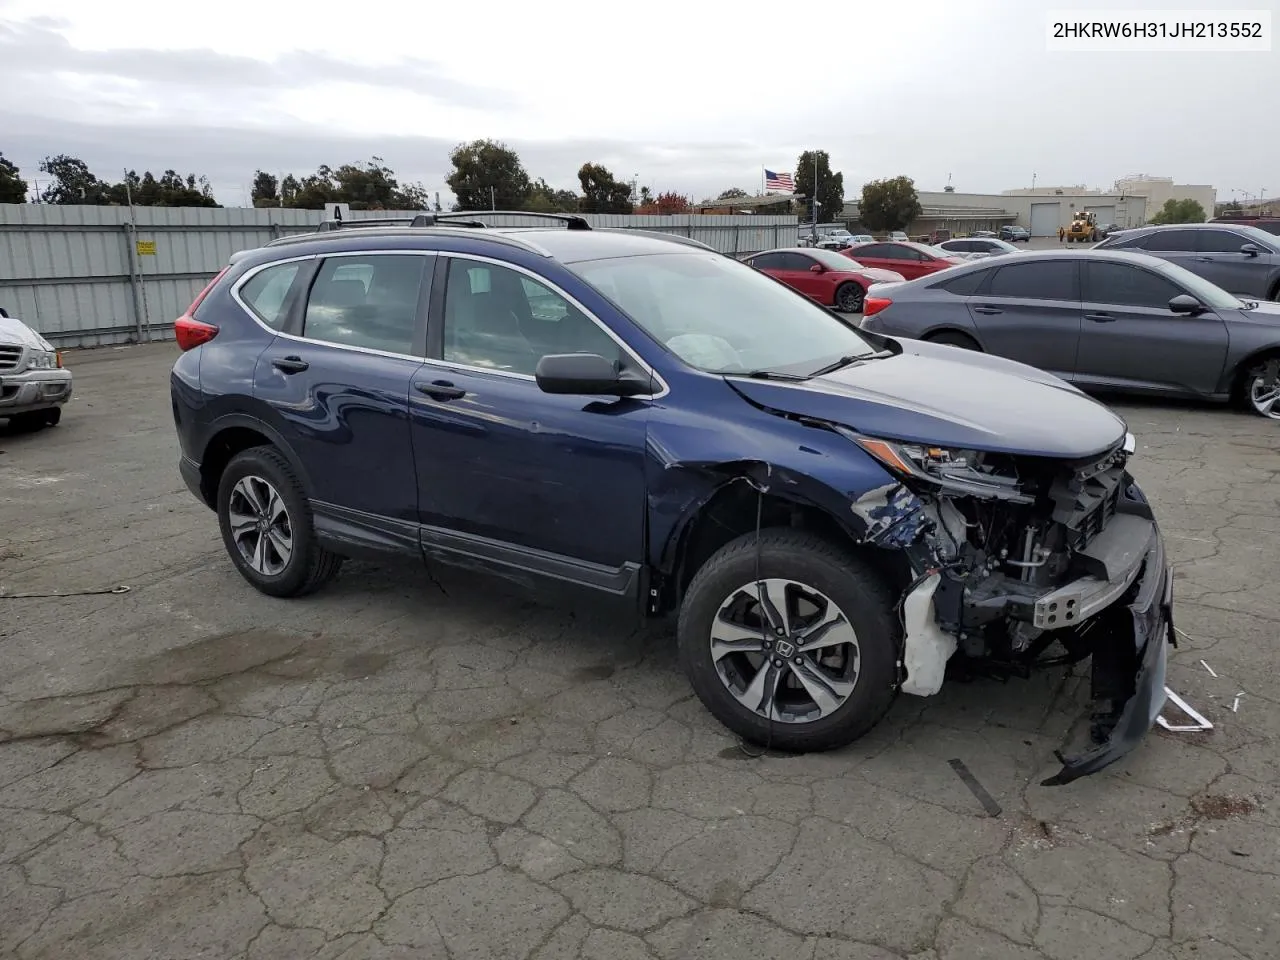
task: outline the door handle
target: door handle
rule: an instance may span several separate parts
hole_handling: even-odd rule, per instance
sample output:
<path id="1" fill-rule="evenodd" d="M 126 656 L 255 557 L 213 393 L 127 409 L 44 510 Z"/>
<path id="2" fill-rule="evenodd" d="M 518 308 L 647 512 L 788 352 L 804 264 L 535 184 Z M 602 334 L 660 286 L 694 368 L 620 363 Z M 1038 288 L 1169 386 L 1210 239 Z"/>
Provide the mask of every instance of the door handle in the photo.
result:
<path id="1" fill-rule="evenodd" d="M 1115 317 L 1106 313 L 1085 313 L 1085 318 L 1095 322 L 1104 323 L 1115 322 Z"/>
<path id="2" fill-rule="evenodd" d="M 1197 257 L 1192 259 L 1196 262 L 1207 262 L 1205 263 L 1214 262 L 1213 258 L 1209 257 Z"/>
<path id="3" fill-rule="evenodd" d="M 1003 313 L 1001 309 L 991 306 L 981 305 L 983 306 L 975 306 L 973 309 L 975 313 L 986 315 L 995 315 Z"/>
<path id="4" fill-rule="evenodd" d="M 422 381 L 415 382 L 414 387 L 420 392 L 436 400 L 444 401 L 463 398 L 467 391 L 447 381 L 439 380 L 430 382 Z"/>
<path id="5" fill-rule="evenodd" d="M 281 358 L 277 358 L 271 361 L 273 367 L 286 374 L 292 374 L 306 371 L 309 367 L 309 363 L 296 356 L 289 356 Z"/>

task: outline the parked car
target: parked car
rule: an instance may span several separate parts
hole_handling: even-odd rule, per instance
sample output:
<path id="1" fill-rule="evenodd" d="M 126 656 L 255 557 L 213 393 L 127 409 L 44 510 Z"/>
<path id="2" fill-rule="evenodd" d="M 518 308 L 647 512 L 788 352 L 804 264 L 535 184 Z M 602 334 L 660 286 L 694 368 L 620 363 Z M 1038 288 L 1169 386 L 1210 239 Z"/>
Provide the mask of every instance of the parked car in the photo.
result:
<path id="1" fill-rule="evenodd" d="M 998 234 L 994 231 L 980 230 L 970 232 L 967 236 L 974 239 L 985 238 L 997 238 Z"/>
<path id="2" fill-rule="evenodd" d="M 64 368 L 61 353 L 51 344 L 18 318 L 10 316 L 4 308 L 0 308 L 0 418 L 7 418 L 11 430 L 33 430 L 60 423 L 62 409 L 71 398 L 73 390 L 73 377 L 71 371 Z"/>
<path id="3" fill-rule="evenodd" d="M 910 239 L 904 231 L 898 230 L 894 230 L 889 233 L 888 240 L 893 241 L 908 242 Z"/>
<path id="4" fill-rule="evenodd" d="M 1012 243 L 996 238 L 986 238 L 970 237 L 945 241 L 937 245 L 940 249 L 950 254 L 982 253 L 989 256 L 1020 252 Z"/>
<path id="5" fill-rule="evenodd" d="M 848 245 L 851 246 L 856 244 L 876 242 L 874 236 L 866 234 L 858 234 L 851 237 Z"/>
<path id="6" fill-rule="evenodd" d="M 907 279 L 912 279 L 965 262 L 962 258 L 944 253 L 927 245 L 913 242 L 875 242 L 850 247 L 841 251 L 841 255 L 851 258 L 864 266 L 895 271 Z"/>
<path id="7" fill-rule="evenodd" d="M 1098 225 L 1097 231 L 1100 237 L 1101 238 L 1105 238 L 1113 234 L 1118 232 L 1122 229 L 1118 224 L 1112 223 Z"/>
<path id="8" fill-rule="evenodd" d="M 874 287 L 865 301 L 862 329 L 881 334 L 918 338 L 981 351 L 1036 366 L 1083 388 L 1202 398 L 1217 401 L 1233 400 L 1263 416 L 1280 420 L 1280 304 L 1242 300 L 1173 263 L 1152 256 L 1095 249 L 1088 251 L 1033 251 L 959 268 L 943 277 Z"/>
<path id="9" fill-rule="evenodd" d="M 1095 652 L 1096 747 L 1064 762 L 1053 784 L 1092 773 L 1135 747 L 1164 703 L 1162 680 L 1172 627 L 1171 572 L 1151 508 L 1125 466 L 1135 446 L 1121 417 L 1046 373 L 998 358 L 866 333 L 743 263 L 668 236 L 594 230 L 580 216 L 560 215 L 566 229 L 468 228 L 482 213 L 415 217 L 416 226 L 362 226 L 282 239 L 235 257 L 174 324 L 180 354 L 170 377 L 182 477 L 215 515 L 231 562 L 248 583 L 268 596 L 297 597 L 330 582 L 349 555 L 448 562 L 534 586 L 573 587 L 624 602 L 647 617 L 675 614 L 680 661 L 696 693 L 715 716 L 742 737 L 789 751 L 833 748 L 859 738 L 883 716 L 896 693 L 934 694 L 952 654 L 1015 674 L 1036 669 L 1053 640 L 1081 659 Z"/>
<path id="10" fill-rule="evenodd" d="M 1258 215 L 1260 216 L 1226 216 L 1213 218 L 1208 222 L 1218 224 L 1225 224 L 1235 226 L 1253 226 L 1273 235 L 1280 235 L 1280 217 Z"/>
<path id="11" fill-rule="evenodd" d="M 952 239 L 952 233 L 950 230 L 940 229 L 932 231 L 929 235 L 928 242 L 930 246 L 937 246 L 942 243 Z"/>
<path id="12" fill-rule="evenodd" d="M 1215 223 L 1141 227 L 1115 234 L 1099 244 L 1097 249 L 1140 251 L 1175 263 L 1236 295 L 1275 301 L 1280 300 L 1280 238 L 1255 227 Z"/>
<path id="13" fill-rule="evenodd" d="M 820 236 L 817 246 L 826 249 L 837 250 L 849 245 L 852 239 L 852 235 L 846 230 L 834 230 Z"/>
<path id="14" fill-rule="evenodd" d="M 1015 225 L 1005 225 L 1000 227 L 999 234 L 999 239 L 1011 242 L 1029 242 L 1030 238 L 1030 233 L 1026 228 Z"/>
<path id="15" fill-rule="evenodd" d="M 867 289 L 876 282 L 897 282 L 905 279 L 902 274 L 891 271 L 866 267 L 831 250 L 815 249 L 800 252 L 789 248 L 766 251 L 748 258 L 745 262 L 811 298 L 816 302 L 849 313 L 860 313 Z"/>

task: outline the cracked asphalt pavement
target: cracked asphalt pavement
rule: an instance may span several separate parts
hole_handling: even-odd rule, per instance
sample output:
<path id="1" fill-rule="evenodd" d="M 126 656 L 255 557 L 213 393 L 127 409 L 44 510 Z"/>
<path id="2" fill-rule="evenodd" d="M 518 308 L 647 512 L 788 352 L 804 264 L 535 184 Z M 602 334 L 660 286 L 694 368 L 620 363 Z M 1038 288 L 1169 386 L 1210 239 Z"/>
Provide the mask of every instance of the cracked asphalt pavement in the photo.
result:
<path id="1" fill-rule="evenodd" d="M 1140 443 L 1134 470 L 1155 504 L 1177 566 L 1175 615 L 1182 634 L 1168 682 L 1217 725 L 1206 734 L 1153 733 L 1134 755 L 1098 775 L 1061 788 L 1037 785 L 1083 717 L 1083 678 L 1058 672 L 1029 681 L 953 683 L 929 701 L 902 696 L 882 725 L 851 748 L 817 756 L 750 756 L 698 704 L 677 666 L 670 626 L 638 627 L 591 610 L 541 604 L 498 583 L 453 572 L 350 563 L 328 591 L 301 601 L 269 600 L 242 582 L 224 555 L 213 515 L 193 501 L 180 480 L 166 384 L 174 347 L 159 345 L 72 354 L 77 394 L 59 427 L 29 436 L 0 435 L 0 595 L 0 700 L 0 955 L 20 958 L 594 960 L 779 957 L 795 960 L 1006 958 L 1259 958 L 1280 956 L 1280 681 L 1276 653 L 1280 616 L 1280 435 L 1275 424 L 1213 407 L 1119 403 Z M 949 764 L 959 758 L 1003 809 L 991 818 Z M 129 593 L 11 598 L 107 589 L 121 583 Z"/>

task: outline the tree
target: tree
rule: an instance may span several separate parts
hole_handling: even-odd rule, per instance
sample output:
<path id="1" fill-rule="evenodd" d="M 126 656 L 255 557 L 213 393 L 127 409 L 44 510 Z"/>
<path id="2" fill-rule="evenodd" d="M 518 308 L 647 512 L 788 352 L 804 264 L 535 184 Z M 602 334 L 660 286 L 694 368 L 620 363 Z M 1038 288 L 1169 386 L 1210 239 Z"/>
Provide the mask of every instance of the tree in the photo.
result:
<path id="1" fill-rule="evenodd" d="M 108 203 L 108 185 L 96 177 L 82 160 L 66 155 L 58 155 L 44 158 L 39 169 L 53 178 L 51 184 L 41 192 L 41 199 L 44 203 L 64 205 L 104 205 Z"/>
<path id="2" fill-rule="evenodd" d="M 715 199 L 722 200 L 744 198 L 749 195 L 746 191 L 737 187 L 732 187 L 721 192 Z"/>
<path id="3" fill-rule="evenodd" d="M 1151 218 L 1150 223 L 1155 225 L 1170 224 L 1195 223 L 1205 222 L 1206 218 L 1205 210 L 1199 202 L 1193 199 L 1184 199 L 1180 200 L 1171 198 L 1165 202 L 1162 208 Z"/>
<path id="4" fill-rule="evenodd" d="M 860 214 L 859 219 L 870 230 L 880 232 L 904 229 L 909 224 L 920 216 L 922 211 L 913 180 L 905 175 L 893 178 L 871 181 L 863 185 L 859 208 Z"/>
<path id="5" fill-rule="evenodd" d="M 0 153 L 0 203 L 25 203 L 27 199 L 28 182 L 20 177 L 19 168 Z"/>
<path id="6" fill-rule="evenodd" d="M 278 178 L 271 174 L 258 169 L 254 176 L 251 193 L 252 202 L 255 207 L 280 205 L 279 182 Z"/>
<path id="7" fill-rule="evenodd" d="M 551 187 L 544 179 L 540 178 L 535 182 L 531 184 L 529 197 L 522 209 L 532 212 L 578 212 L 579 200 L 576 194 L 569 190 L 556 189 Z"/>
<path id="8" fill-rule="evenodd" d="M 639 192 L 639 198 L 641 206 L 648 206 L 654 202 L 652 191 L 648 186 L 641 186 Z"/>
<path id="9" fill-rule="evenodd" d="M 185 177 L 169 168 L 158 179 L 149 170 L 140 175 L 134 170 L 127 171 L 124 180 L 106 187 L 106 203 L 117 205 L 153 206 L 172 207 L 218 207 L 207 178 L 189 174 Z"/>
<path id="10" fill-rule="evenodd" d="M 829 154 L 824 150 L 804 151 L 798 159 L 794 181 L 797 194 L 815 199 L 815 159 L 817 180 L 816 198 L 818 205 L 816 216 L 811 205 L 810 216 L 815 222 L 830 222 L 840 218 L 843 209 L 844 199 L 843 174 L 831 172 Z"/>
<path id="11" fill-rule="evenodd" d="M 501 142 L 484 139 L 461 144 L 452 151 L 450 157 L 454 170 L 446 180 L 457 201 L 453 209 L 460 211 L 500 209 L 521 210 L 529 198 L 531 187 L 530 179 L 516 152 Z"/>
<path id="12" fill-rule="evenodd" d="M 581 211 L 589 213 L 607 213 L 630 214 L 633 208 L 630 200 L 631 188 L 630 184 L 616 180 L 610 171 L 602 165 L 588 162 L 579 169 L 578 176 L 582 188 Z"/>
<path id="13" fill-rule="evenodd" d="M 672 192 L 665 192 L 658 195 L 655 201 L 658 213 L 666 215 L 687 214 L 691 209 L 691 202 L 688 197 Z"/>

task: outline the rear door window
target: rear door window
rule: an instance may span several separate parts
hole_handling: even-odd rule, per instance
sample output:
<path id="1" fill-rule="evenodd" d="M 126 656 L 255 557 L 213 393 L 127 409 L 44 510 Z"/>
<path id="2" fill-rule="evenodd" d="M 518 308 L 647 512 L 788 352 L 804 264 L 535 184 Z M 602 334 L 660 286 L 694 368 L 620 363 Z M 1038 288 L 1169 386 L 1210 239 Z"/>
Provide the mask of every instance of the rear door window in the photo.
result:
<path id="1" fill-rule="evenodd" d="M 991 279 L 986 295 L 993 298 L 1048 300 L 1078 300 L 1075 263 L 1059 260 L 1047 260 L 1006 265 L 999 268 Z"/>
<path id="2" fill-rule="evenodd" d="M 322 263 L 310 292 L 302 332 L 305 338 L 331 343 L 401 354 L 412 354 L 419 313 L 419 299 L 425 270 L 432 258 L 413 254 L 372 254 L 358 257 L 330 257 Z"/>
<path id="3" fill-rule="evenodd" d="M 1191 230 L 1158 230 L 1149 234 L 1141 244 L 1141 249 L 1159 252 L 1194 252 L 1197 248 L 1197 231 Z"/>

